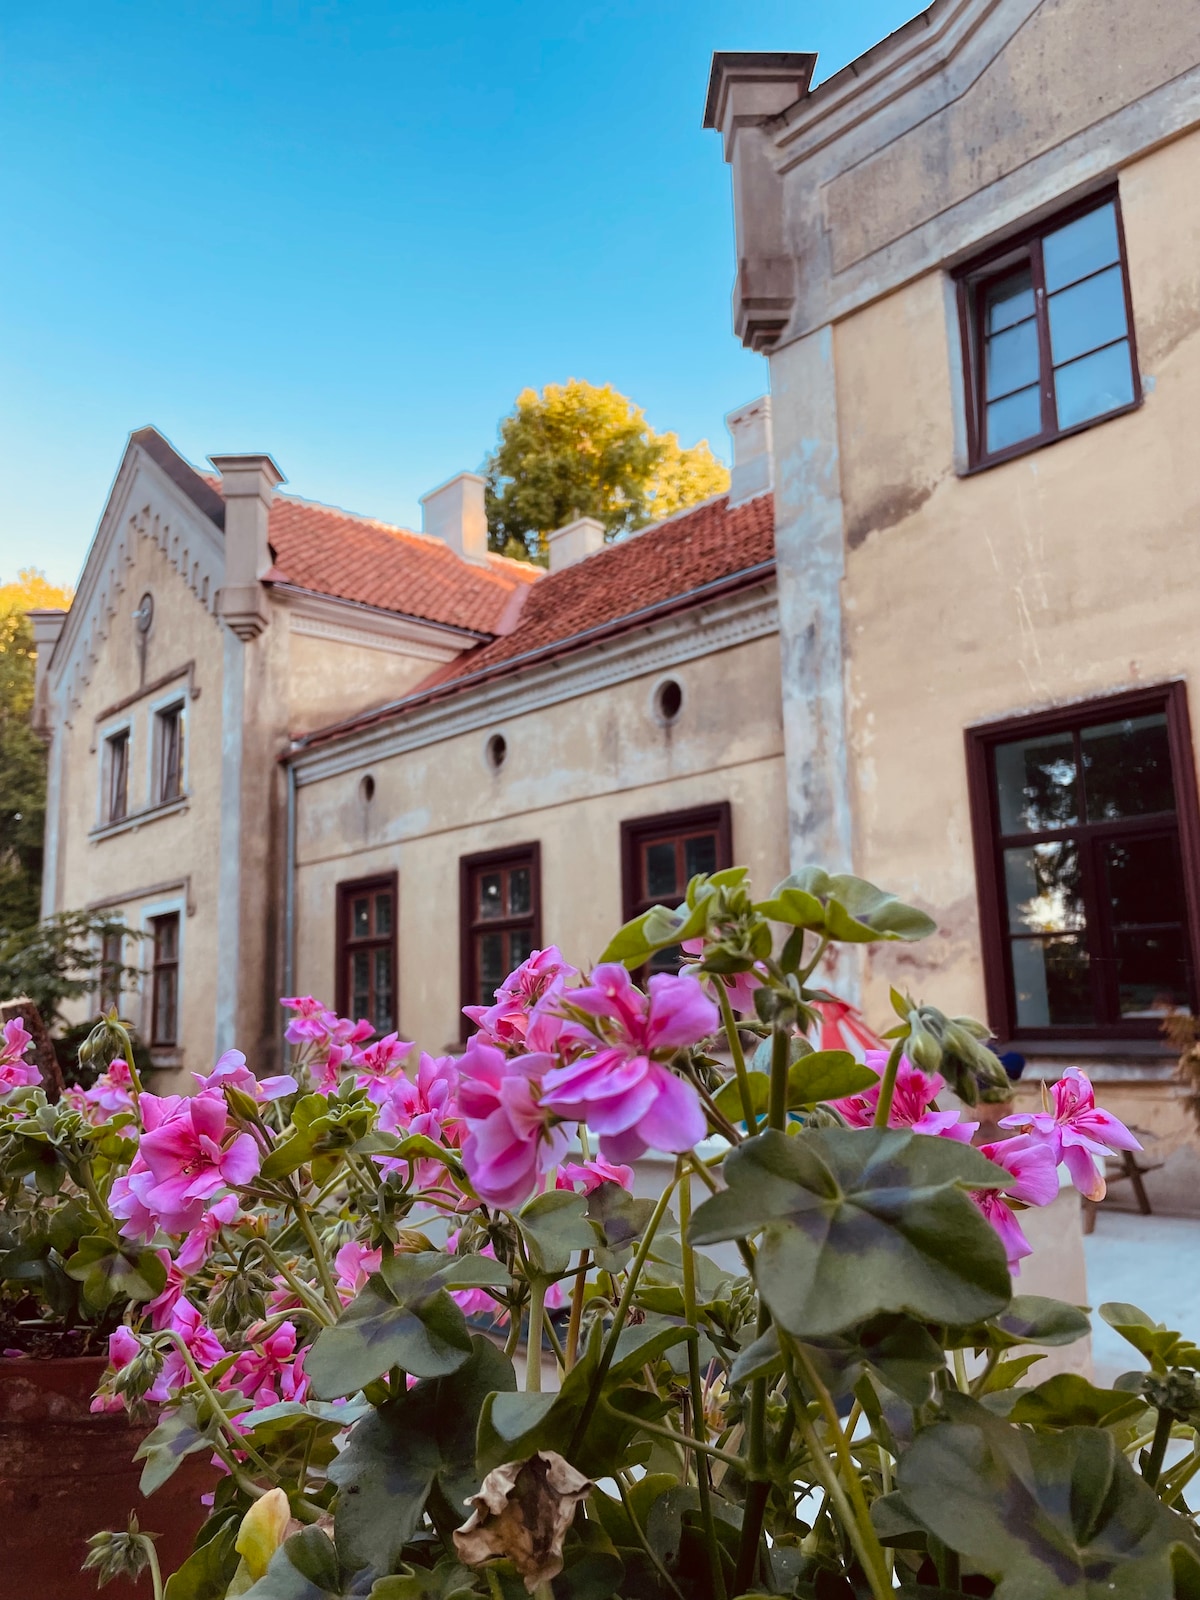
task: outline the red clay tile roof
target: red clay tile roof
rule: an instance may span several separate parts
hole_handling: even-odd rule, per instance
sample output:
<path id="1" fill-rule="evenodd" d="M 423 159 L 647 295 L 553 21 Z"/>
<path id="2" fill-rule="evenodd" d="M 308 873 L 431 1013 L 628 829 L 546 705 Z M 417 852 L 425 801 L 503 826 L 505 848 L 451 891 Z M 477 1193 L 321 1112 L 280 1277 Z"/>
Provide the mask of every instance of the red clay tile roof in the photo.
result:
<path id="1" fill-rule="evenodd" d="M 515 627 L 502 636 L 483 642 L 434 672 L 408 697 L 307 736 L 301 743 L 320 742 L 399 713 L 420 702 L 450 694 L 479 678 L 516 670 L 529 658 L 583 647 L 598 636 L 646 624 L 654 613 L 699 602 L 716 587 L 767 580 L 774 558 L 774 508 L 772 495 L 763 494 L 730 510 L 723 495 L 606 548 L 564 570 L 544 578 L 526 591 Z"/>
<path id="2" fill-rule="evenodd" d="M 275 556 L 275 578 L 315 592 L 370 605 L 449 626 L 487 634 L 495 634 L 514 591 L 535 582 L 542 575 L 536 567 L 489 554 L 486 566 L 464 560 L 439 539 L 308 501 L 277 495 L 270 510 L 269 537 Z"/>

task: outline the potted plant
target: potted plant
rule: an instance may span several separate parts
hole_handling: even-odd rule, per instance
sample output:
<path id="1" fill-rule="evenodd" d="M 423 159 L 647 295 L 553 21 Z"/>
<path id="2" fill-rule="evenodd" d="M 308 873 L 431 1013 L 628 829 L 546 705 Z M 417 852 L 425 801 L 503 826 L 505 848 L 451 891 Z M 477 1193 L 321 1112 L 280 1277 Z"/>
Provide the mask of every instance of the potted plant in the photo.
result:
<path id="1" fill-rule="evenodd" d="M 1089 1331 L 1082 1308 L 1018 1293 L 1022 1210 L 1054 1196 L 1059 1165 L 1094 1193 L 1097 1154 L 1133 1142 L 1076 1071 L 1002 1140 L 974 1148 L 972 1123 L 937 1103 L 947 1083 L 968 1104 L 1005 1081 L 978 1025 L 896 992 L 887 1049 L 866 1061 L 807 1042 L 829 945 L 924 937 L 930 919 L 863 881 L 810 869 L 756 902 L 741 868 L 692 880 L 684 906 L 653 909 L 621 930 L 586 978 L 552 949 L 533 953 L 482 1009 L 464 1055 L 404 1065 L 409 1047 L 393 1035 L 375 1042 L 307 996 L 287 999 L 298 1058 L 290 1079 L 260 1083 L 232 1053 L 189 1100 L 143 1098 L 136 1154 L 106 1197 L 129 1251 L 167 1251 L 167 1284 L 151 1302 L 128 1300 L 101 1403 L 163 1398 L 169 1408 L 142 1448 L 146 1487 L 159 1493 L 182 1461 L 216 1454 L 223 1473 L 197 1550 L 155 1590 L 170 1600 L 317 1600 L 369 1595 L 372 1600 L 731 1600 L 753 1592 L 802 1600 L 958 1600 L 962 1597 L 1186 1600 L 1200 1592 L 1200 1549 L 1188 1496 L 1200 1466 L 1200 1348 L 1126 1305 L 1103 1308 L 1137 1353 L 1139 1367 L 1110 1390 L 1072 1374 L 1038 1381 L 1038 1356 Z M 153 1542 L 133 1527 L 97 1539 L 90 1560 L 104 1578 L 155 1560 Z M 631 1194 L 632 1167 L 649 1148 L 675 1156 L 673 1175 L 655 1198 Z M 630 978 L 655 952 L 689 941 L 692 965 L 638 987 Z"/>
<path id="2" fill-rule="evenodd" d="M 0 1509 L 7 1569 L 21 1579 L 21 1591 L 51 1600 L 72 1600 L 89 1592 L 90 1581 L 79 1574 L 88 1536 L 142 1504 L 133 1454 L 154 1422 L 149 1406 L 113 1414 L 92 1399 L 108 1361 L 109 1337 L 133 1308 L 152 1303 L 168 1282 L 164 1253 L 123 1240 L 108 1202 L 115 1182 L 135 1154 L 140 1133 L 140 1084 L 127 1030 L 114 1015 L 103 1022 L 83 1052 L 92 1089 L 68 1088 L 56 1101 L 49 1098 L 29 1057 L 33 1039 L 20 1016 L 5 1022 L 0 1047 L 0 1438 Z M 168 1559 L 186 1554 L 202 1517 L 197 1498 L 211 1477 L 195 1463 L 154 1511 Z"/>

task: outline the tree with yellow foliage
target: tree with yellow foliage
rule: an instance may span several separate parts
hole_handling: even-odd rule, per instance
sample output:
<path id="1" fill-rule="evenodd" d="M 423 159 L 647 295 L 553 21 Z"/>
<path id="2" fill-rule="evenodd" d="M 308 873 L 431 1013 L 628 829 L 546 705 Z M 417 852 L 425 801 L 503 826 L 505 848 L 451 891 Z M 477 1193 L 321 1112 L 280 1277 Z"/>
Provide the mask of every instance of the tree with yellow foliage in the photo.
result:
<path id="1" fill-rule="evenodd" d="M 682 447 L 675 433 L 659 433 L 648 424 L 642 410 L 611 385 L 597 386 L 571 378 L 564 384 L 548 384 L 541 393 L 526 388 L 500 426 L 498 446 L 486 462 L 489 541 L 494 551 L 545 563 L 545 535 L 577 518 L 587 516 L 600 520 L 609 539 L 673 514 L 729 488 L 729 473 L 704 440 L 689 448 Z"/>

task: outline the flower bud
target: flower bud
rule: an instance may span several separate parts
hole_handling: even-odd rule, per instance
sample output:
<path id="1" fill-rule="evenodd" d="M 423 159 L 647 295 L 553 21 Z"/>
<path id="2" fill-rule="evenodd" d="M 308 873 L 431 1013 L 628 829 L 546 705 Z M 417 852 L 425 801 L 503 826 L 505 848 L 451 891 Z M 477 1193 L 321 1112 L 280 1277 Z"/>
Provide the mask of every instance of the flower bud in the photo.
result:
<path id="1" fill-rule="evenodd" d="M 116 1578 L 125 1577 L 135 1581 L 149 1564 L 149 1545 L 158 1535 L 141 1533 L 136 1516 L 131 1513 L 125 1533 L 106 1531 L 91 1536 L 87 1541 L 89 1552 L 83 1563 L 83 1569 L 97 1572 L 99 1588 Z"/>
<path id="2" fill-rule="evenodd" d="M 265 1575 L 272 1556 L 284 1541 L 291 1518 L 291 1511 L 287 1495 L 283 1489 L 276 1487 L 257 1499 L 243 1518 L 235 1542 L 235 1549 L 242 1558 L 251 1578 L 256 1582 Z"/>
<path id="3" fill-rule="evenodd" d="M 154 1385 L 163 1370 L 164 1354 L 153 1344 L 143 1345 L 128 1362 L 115 1373 L 112 1380 L 112 1390 L 130 1403 L 135 1403 L 143 1398 Z"/>

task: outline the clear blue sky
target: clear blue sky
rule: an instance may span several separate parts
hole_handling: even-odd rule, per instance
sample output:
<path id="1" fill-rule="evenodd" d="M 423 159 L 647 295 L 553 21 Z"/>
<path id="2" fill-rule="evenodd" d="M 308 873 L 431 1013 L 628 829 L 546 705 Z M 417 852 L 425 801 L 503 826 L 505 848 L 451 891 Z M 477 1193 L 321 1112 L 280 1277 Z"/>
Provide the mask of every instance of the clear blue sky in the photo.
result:
<path id="1" fill-rule="evenodd" d="M 518 390 L 573 376 L 614 384 L 644 407 L 651 422 L 728 454 L 723 413 L 766 388 L 765 363 L 741 349 L 730 332 L 729 295 L 734 270 L 728 174 L 716 135 L 699 128 L 712 49 L 818 49 L 823 78 L 915 13 L 914 0 L 602 0 L 438 0 L 6 0 L 0 25 L 0 580 L 31 561 L 62 582 L 78 574 L 129 430 L 152 421 L 194 462 L 219 451 L 271 450 L 296 493 L 419 527 L 418 495 L 459 469 L 479 466 Z"/>

